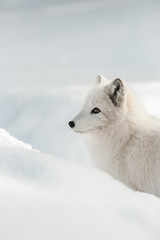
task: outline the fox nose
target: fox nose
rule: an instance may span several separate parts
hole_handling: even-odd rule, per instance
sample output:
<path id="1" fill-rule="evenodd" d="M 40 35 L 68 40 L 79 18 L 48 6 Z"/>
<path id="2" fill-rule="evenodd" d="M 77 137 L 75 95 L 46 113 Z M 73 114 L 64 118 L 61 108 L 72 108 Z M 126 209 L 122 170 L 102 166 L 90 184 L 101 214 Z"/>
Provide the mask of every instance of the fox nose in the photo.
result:
<path id="1" fill-rule="evenodd" d="M 75 124 L 74 121 L 71 121 L 68 123 L 71 128 L 74 128 Z"/>

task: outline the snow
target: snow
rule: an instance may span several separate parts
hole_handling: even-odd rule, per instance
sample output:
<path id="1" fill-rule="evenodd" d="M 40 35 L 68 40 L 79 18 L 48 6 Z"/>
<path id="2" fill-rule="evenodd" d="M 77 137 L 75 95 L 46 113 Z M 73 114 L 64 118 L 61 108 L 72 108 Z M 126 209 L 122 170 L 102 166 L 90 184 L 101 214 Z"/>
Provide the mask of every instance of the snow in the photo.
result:
<path id="1" fill-rule="evenodd" d="M 5 240 L 12 239 L 83 239 L 142 239 L 159 239 L 160 233 L 160 203 L 159 199 L 151 195 L 142 193 L 134 192 L 111 178 L 107 174 L 88 166 L 71 161 L 55 158 L 51 155 L 43 154 L 36 150 L 28 149 L 28 146 L 24 147 L 19 146 L 18 142 L 15 138 L 16 145 L 5 147 L 1 146 L 0 151 L 0 210 L 1 214 L 0 221 L 1 229 L 0 234 L 0 238 Z M 9 137 L 7 132 L 3 131 L 0 138 L 4 139 Z"/>
<path id="2" fill-rule="evenodd" d="M 159 12 L 160 6 L 160 1 L 142 0 L 90 0 L 84 1 L 76 0 L 39 0 L 6 0 L 0 2 L 0 51 L 1 55 L 0 64 L 0 85 L 5 86 L 13 87 L 17 84 L 23 86 L 34 84 L 40 85 L 63 83 L 69 84 L 86 83 L 90 83 L 96 74 L 100 73 L 107 75 L 111 78 L 122 77 L 132 81 L 136 80 L 140 81 L 160 80 L 160 70 L 159 66 L 160 58 L 160 33 L 159 28 L 160 16 Z"/>
<path id="3" fill-rule="evenodd" d="M 39 239 L 74 240 L 82 239 L 86 240 L 91 239 L 95 240 L 100 239 L 124 239 L 122 240 L 134 239 L 159 240 L 160 236 L 160 200 L 156 197 L 152 195 L 133 191 L 103 172 L 95 168 L 90 161 L 85 144 L 81 135 L 74 134 L 66 124 L 80 109 L 89 86 L 76 86 L 39 89 L 33 87 L 31 92 L 27 89 L 17 88 L 10 91 L 1 89 L 0 96 L 1 99 L 0 110 L 1 117 L 0 124 L 15 136 L 30 144 L 26 144 L 9 135 L 6 130 L 0 128 L 0 224 L 1 228 L 0 235 L 0 239 L 7 240 L 15 239 L 18 240 Z M 160 110 L 157 109 L 157 99 L 159 102 L 159 83 L 137 83 L 131 84 L 137 95 L 141 97 L 142 103 L 149 112 L 155 115 L 160 115 Z M 148 100 L 148 93 L 150 93 L 150 97 Z"/>

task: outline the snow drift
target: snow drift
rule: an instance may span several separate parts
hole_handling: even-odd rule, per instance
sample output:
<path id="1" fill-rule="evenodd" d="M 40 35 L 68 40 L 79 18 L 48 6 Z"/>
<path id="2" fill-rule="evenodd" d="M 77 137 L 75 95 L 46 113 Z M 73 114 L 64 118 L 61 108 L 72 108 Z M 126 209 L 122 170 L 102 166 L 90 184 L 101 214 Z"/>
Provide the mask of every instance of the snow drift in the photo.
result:
<path id="1" fill-rule="evenodd" d="M 1 214 L 0 219 L 0 239 L 6 240 L 10 240 L 14 239 L 18 240 L 22 239 L 26 240 L 31 239 L 47 240 L 52 239 L 61 240 L 65 239 L 72 240 L 82 239 L 86 240 L 91 239 L 121 239 L 125 240 L 132 239 L 151 239 L 159 239 L 160 235 L 160 203 L 159 199 L 151 195 L 132 191 L 110 177 L 106 174 L 89 166 L 88 167 L 76 162 L 56 158 L 48 154 L 44 154 L 17 140 L 9 135 L 6 131 L 1 129 L 0 132 L 0 210 Z"/>

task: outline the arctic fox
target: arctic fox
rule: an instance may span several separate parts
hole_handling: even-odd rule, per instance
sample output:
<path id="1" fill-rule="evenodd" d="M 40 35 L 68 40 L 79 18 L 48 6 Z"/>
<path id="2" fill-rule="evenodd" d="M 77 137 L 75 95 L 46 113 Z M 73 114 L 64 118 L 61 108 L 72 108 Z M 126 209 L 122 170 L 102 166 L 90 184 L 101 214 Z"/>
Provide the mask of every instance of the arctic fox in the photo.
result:
<path id="1" fill-rule="evenodd" d="M 107 172 L 112 176 L 125 184 L 135 190 L 151 193 L 160 197 L 160 120 L 150 116 L 146 113 L 137 101 L 137 99 L 129 89 L 124 81 L 118 78 L 113 81 L 110 81 L 101 75 L 98 75 L 96 84 L 89 94 L 82 110 L 73 120 L 69 122 L 69 126 L 76 132 L 85 134 L 88 140 L 88 144 L 90 149 L 92 159 L 97 167 Z"/>

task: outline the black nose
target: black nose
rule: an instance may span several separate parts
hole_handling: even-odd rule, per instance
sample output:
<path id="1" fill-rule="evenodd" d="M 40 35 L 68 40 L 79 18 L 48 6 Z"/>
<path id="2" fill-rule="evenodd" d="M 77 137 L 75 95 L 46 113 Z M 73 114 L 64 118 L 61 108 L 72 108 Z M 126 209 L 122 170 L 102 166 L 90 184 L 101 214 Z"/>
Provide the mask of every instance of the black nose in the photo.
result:
<path id="1" fill-rule="evenodd" d="M 74 121 L 71 121 L 68 123 L 71 128 L 74 128 L 75 124 Z"/>

